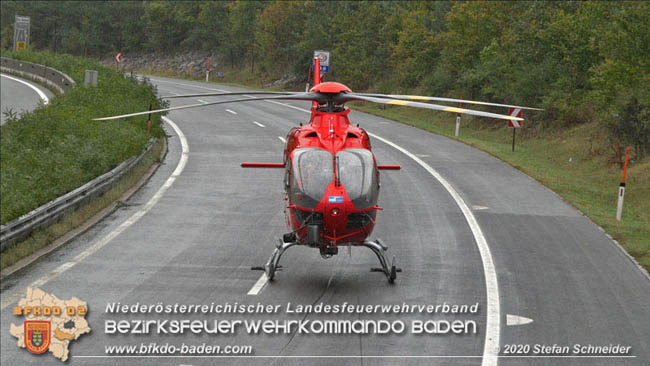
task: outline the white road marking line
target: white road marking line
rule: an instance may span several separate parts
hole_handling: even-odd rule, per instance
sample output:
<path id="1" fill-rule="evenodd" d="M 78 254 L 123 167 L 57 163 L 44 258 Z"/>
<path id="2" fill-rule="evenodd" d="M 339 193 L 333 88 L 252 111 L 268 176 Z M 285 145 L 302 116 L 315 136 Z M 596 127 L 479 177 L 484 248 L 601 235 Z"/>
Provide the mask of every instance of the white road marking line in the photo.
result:
<path id="1" fill-rule="evenodd" d="M 49 99 L 45 93 L 35 86 L 27 82 L 17 78 L 4 74 L 0 74 L 1 76 L 12 80 L 23 84 L 34 90 L 39 96 L 43 103 L 44 104 L 49 104 Z"/>
<path id="2" fill-rule="evenodd" d="M 475 210 L 485 210 L 490 209 L 486 206 L 473 205 L 472 208 Z"/>
<path id="3" fill-rule="evenodd" d="M 201 99 L 197 99 L 197 101 L 201 102 L 199 103 L 207 104 L 208 102 Z"/>
<path id="4" fill-rule="evenodd" d="M 165 122 L 171 126 L 179 137 L 182 148 L 182 154 L 177 166 L 172 174 L 144 206 L 114 230 L 88 248 L 83 251 L 70 261 L 61 265 L 51 272 L 35 281 L 27 287 L 37 288 L 42 286 L 52 279 L 63 273 L 92 254 L 96 252 L 115 238 L 136 222 L 155 206 L 165 193 L 173 184 L 183 171 L 187 163 L 189 152 L 189 147 L 185 136 L 178 126 L 171 120 L 166 117 L 161 117 Z M 4 310 L 8 306 L 18 300 L 26 294 L 26 288 L 4 299 L 0 305 L 0 310 Z"/>
<path id="5" fill-rule="evenodd" d="M 426 154 L 417 154 L 415 155 L 422 158 L 425 157 L 430 157 L 430 155 Z"/>
<path id="6" fill-rule="evenodd" d="M 284 138 L 280 136 L 277 137 L 284 143 L 286 143 L 286 142 L 285 138 Z"/>
<path id="7" fill-rule="evenodd" d="M 452 187 L 450 183 L 435 170 L 425 162 L 416 156 L 400 146 L 394 143 L 372 133 L 368 133 L 368 135 L 385 143 L 395 148 L 414 160 L 439 181 L 452 197 L 461 210 L 472 232 L 479 250 L 482 262 L 486 284 L 487 308 L 486 333 L 483 353 L 482 366 L 497 366 L 500 332 L 500 304 L 497 277 L 496 272 L 489 247 L 480 227 L 472 212 L 458 192 Z"/>
<path id="8" fill-rule="evenodd" d="M 254 121 L 252 122 L 260 127 L 264 128 L 266 126 L 256 121 Z"/>
<path id="9" fill-rule="evenodd" d="M 229 109 L 225 109 L 226 111 L 232 114 L 236 115 L 238 114 L 234 111 Z"/>
<path id="10" fill-rule="evenodd" d="M 287 104 L 271 100 L 264 100 L 267 102 L 284 106 L 290 108 L 294 109 L 308 113 L 311 113 L 311 111 L 307 110 Z"/>
<path id="11" fill-rule="evenodd" d="M 182 86 L 198 88 L 203 89 L 216 91 L 221 92 L 228 92 L 228 91 L 220 89 L 204 87 L 202 86 L 187 84 L 175 82 L 154 78 L 150 78 L 150 80 L 155 80 L 158 82 L 168 83 L 178 85 L 182 85 Z"/>
<path id="12" fill-rule="evenodd" d="M 268 278 L 266 274 L 264 272 L 255 284 L 249 291 L 246 295 L 252 295 L 254 296 L 259 294 L 259 293 L 266 284 L 268 282 Z"/>
<path id="13" fill-rule="evenodd" d="M 506 317 L 506 326 L 523 325 L 528 324 L 533 322 L 533 319 L 528 318 L 515 315 L 507 314 Z"/>
<path id="14" fill-rule="evenodd" d="M 472 232 L 481 257 L 486 285 L 487 309 L 486 331 L 484 347 L 482 359 L 482 366 L 496 366 L 498 359 L 498 353 L 500 334 L 500 305 L 497 276 L 496 271 L 488 244 L 477 221 L 472 212 L 457 191 L 452 187 L 450 183 L 435 170 L 425 162 L 410 152 L 398 145 L 392 142 L 369 132 L 368 135 L 379 140 L 400 151 L 415 161 L 431 174 L 435 178 L 439 181 L 452 197 L 463 213 L 468 224 Z M 282 105 L 308 113 L 312 112 L 292 106 L 283 103 L 272 101 L 276 104 Z"/>

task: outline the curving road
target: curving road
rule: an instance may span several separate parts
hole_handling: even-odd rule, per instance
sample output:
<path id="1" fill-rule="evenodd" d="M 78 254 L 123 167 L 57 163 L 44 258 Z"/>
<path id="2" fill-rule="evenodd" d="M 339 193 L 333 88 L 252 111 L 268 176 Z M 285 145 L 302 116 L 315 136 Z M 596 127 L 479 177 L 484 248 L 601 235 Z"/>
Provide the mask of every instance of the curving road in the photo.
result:
<path id="1" fill-rule="evenodd" d="M 51 99 L 54 95 L 51 91 L 33 82 L 11 75 L 3 74 L 0 74 L 0 125 L 6 123 L 5 111 L 10 110 L 17 113 L 34 110 L 42 101 Z"/>
<path id="2" fill-rule="evenodd" d="M 164 164 L 133 198 L 108 218 L 60 250 L 2 282 L 1 364 L 6 365 L 60 365 L 50 354 L 38 358 L 15 346 L 16 339 L 9 335 L 9 324 L 23 322 L 10 311 L 27 286 L 36 286 L 65 300 L 74 296 L 88 302 L 91 331 L 72 343 L 70 365 L 213 365 L 305 365 L 647 365 L 650 358 L 650 280 L 601 229 L 536 181 L 497 159 L 458 142 L 354 110 L 349 117 L 373 134 L 373 148 L 379 163 L 403 165 L 400 172 L 382 172 L 381 212 L 374 236 L 383 239 L 404 270 L 391 287 L 381 274 L 368 272 L 377 262 L 370 251 L 357 248 L 326 261 L 314 250 L 303 248 L 290 249 L 283 258 L 284 269 L 271 284 L 249 267 L 263 264 L 284 230 L 282 170 L 240 169 L 241 161 L 281 162 L 283 139 L 290 128 L 308 120 L 307 102 L 267 102 L 229 104 L 174 112 L 168 116 L 169 151 Z M 245 331 L 223 335 L 105 334 L 106 320 L 215 319 L 310 320 L 399 320 L 410 326 L 412 320 L 459 320 L 476 322 L 476 334 L 397 334 L 379 335 L 249 334 Z M 127 304 L 265 304 L 286 308 L 288 304 L 422 304 L 480 304 L 477 314 L 371 313 L 330 315 L 277 313 L 248 315 L 234 314 L 107 314 L 107 303 Z M 106 346 L 153 344 L 251 345 L 255 357 L 134 357 L 117 359 L 106 351 Z M 531 346 L 620 345 L 632 348 L 624 357 L 549 353 L 505 354 L 515 344 Z M 162 95 L 243 89 L 174 79 L 152 78 Z M 172 101 L 177 106 L 215 99 L 206 97 Z"/>

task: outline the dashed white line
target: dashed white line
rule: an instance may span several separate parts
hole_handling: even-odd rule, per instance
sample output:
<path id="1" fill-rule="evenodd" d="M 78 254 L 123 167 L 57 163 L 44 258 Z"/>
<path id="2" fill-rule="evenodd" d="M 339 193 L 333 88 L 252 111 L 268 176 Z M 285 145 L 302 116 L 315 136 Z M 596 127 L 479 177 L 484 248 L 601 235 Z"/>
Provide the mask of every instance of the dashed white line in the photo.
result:
<path id="1" fill-rule="evenodd" d="M 173 82 L 165 80 L 153 78 L 150 78 L 150 80 L 155 80 L 158 82 L 160 82 L 172 84 L 185 86 L 190 87 L 203 89 L 216 91 L 221 92 L 228 92 L 228 91 L 220 89 L 214 88 L 210 88 L 197 85 L 185 84 L 183 83 Z"/>
<path id="2" fill-rule="evenodd" d="M 267 102 L 280 105 L 297 110 L 308 113 L 312 113 L 311 112 L 302 108 L 297 107 L 287 104 L 271 100 L 264 100 Z"/>
<path id="3" fill-rule="evenodd" d="M 252 122 L 260 127 L 264 128 L 266 126 L 256 121 L 254 121 Z"/>
<path id="4" fill-rule="evenodd" d="M 284 143 L 286 143 L 286 142 L 285 138 L 284 138 L 280 136 L 277 137 Z"/>
<path id="5" fill-rule="evenodd" d="M 259 294 L 259 293 L 266 284 L 268 282 L 268 278 L 265 272 L 262 275 L 255 284 L 249 291 L 246 295 L 250 295 L 254 296 Z"/>
<path id="6" fill-rule="evenodd" d="M 197 101 L 201 102 L 199 103 L 207 104 L 208 102 L 201 99 L 197 99 Z"/>
<path id="7" fill-rule="evenodd" d="M 175 169 L 172 174 L 159 189 L 144 206 L 114 230 L 76 256 L 72 260 L 61 265 L 51 272 L 31 283 L 28 287 L 37 288 L 42 286 L 52 279 L 63 273 L 92 254 L 96 252 L 115 238 L 136 222 L 155 206 L 165 193 L 173 184 L 183 171 L 187 163 L 189 152 L 189 147 L 185 136 L 178 126 L 171 120 L 166 117 L 161 117 L 164 121 L 172 127 L 180 139 L 182 150 L 182 155 Z M 4 309 L 25 295 L 27 289 L 23 289 L 3 300 L 0 305 L 0 309 Z"/>
<path id="8" fill-rule="evenodd" d="M 27 82 L 20 79 L 3 74 L 0 74 L 1 76 L 12 80 L 23 84 L 34 90 L 39 96 L 43 103 L 44 104 L 49 104 L 49 99 L 45 93 L 35 86 Z"/>
<path id="9" fill-rule="evenodd" d="M 237 115 L 237 112 L 234 111 L 229 109 L 226 109 L 224 110 L 232 114 Z"/>
<path id="10" fill-rule="evenodd" d="M 486 206 L 473 205 L 472 208 L 475 210 L 485 210 L 490 209 Z"/>

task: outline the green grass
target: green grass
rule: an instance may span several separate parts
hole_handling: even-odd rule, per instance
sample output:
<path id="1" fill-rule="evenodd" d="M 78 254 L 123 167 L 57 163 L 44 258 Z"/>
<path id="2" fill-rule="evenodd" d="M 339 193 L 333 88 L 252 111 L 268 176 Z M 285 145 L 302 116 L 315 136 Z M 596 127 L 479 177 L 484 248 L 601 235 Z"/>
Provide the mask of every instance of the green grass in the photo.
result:
<path id="1" fill-rule="evenodd" d="M 44 228 L 35 230 L 28 238 L 21 242 L 6 249 L 0 258 L 0 270 L 3 270 L 9 266 L 45 247 L 70 231 L 80 226 L 92 217 L 117 200 L 128 190 L 141 180 L 144 175 L 148 172 L 155 163 L 160 162 L 160 157 L 163 150 L 163 141 L 159 138 L 153 148 L 128 172 L 124 175 L 108 190 L 100 196 L 89 201 L 73 211 L 65 215 L 59 222 Z"/>
<path id="2" fill-rule="evenodd" d="M 111 121 L 92 121 L 93 118 L 146 110 L 150 104 L 158 105 L 154 89 L 149 85 L 142 85 L 113 70 L 103 67 L 92 61 L 73 56 L 26 52 L 3 52 L 2 56 L 46 65 L 67 73 L 77 82 L 77 86 L 68 93 L 54 97 L 48 106 L 39 108 L 3 125 L 1 129 L 0 144 L 1 175 L 0 188 L 1 222 L 4 224 L 73 189 L 110 170 L 125 160 L 141 153 L 150 137 L 147 133 L 147 116 Z M 98 86 L 85 88 L 82 83 L 85 69 L 98 70 Z M 153 116 L 152 136 L 163 136 L 159 116 Z"/>

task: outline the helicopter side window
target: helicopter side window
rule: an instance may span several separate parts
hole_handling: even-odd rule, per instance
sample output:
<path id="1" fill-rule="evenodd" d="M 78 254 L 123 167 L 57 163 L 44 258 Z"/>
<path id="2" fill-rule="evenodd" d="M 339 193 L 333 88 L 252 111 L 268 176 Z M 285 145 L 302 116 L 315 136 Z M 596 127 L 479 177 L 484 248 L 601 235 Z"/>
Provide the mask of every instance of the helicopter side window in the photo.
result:
<path id="1" fill-rule="evenodd" d="M 375 206 L 377 203 L 379 187 L 376 168 L 373 156 L 369 150 L 351 148 L 339 152 L 337 155 L 339 168 L 340 181 L 345 188 L 356 209 L 366 209 Z"/>
<path id="2" fill-rule="evenodd" d="M 292 203 L 298 206 L 306 208 L 315 208 L 324 196 L 328 185 L 333 181 L 333 165 L 332 154 L 325 150 L 317 148 L 305 148 L 294 151 L 291 166 L 291 185 L 290 190 Z"/>

